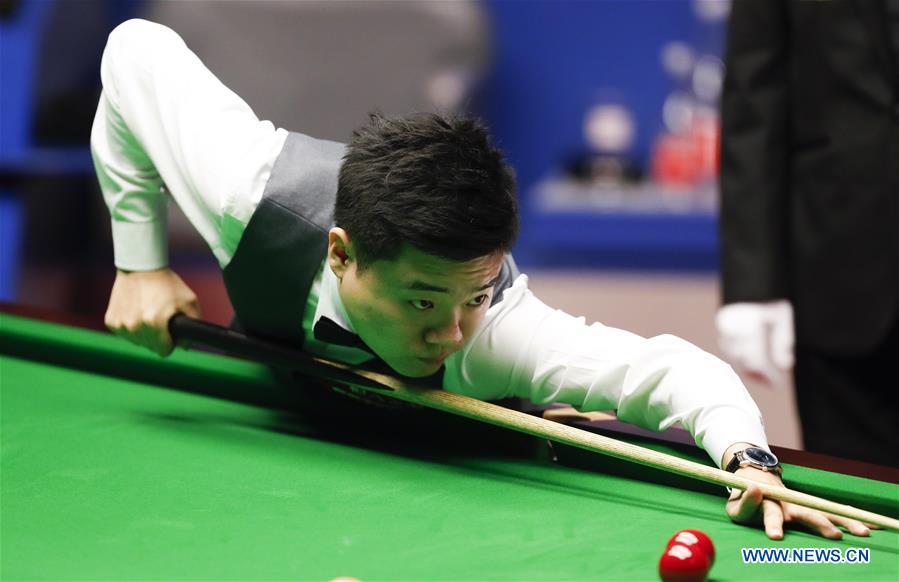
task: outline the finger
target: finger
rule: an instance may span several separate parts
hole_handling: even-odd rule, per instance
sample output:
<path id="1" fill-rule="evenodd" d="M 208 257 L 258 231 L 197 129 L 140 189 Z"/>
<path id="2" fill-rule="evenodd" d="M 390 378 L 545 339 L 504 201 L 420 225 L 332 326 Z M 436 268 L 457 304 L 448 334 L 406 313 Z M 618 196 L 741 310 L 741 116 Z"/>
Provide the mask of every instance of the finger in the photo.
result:
<path id="1" fill-rule="evenodd" d="M 152 336 L 153 350 L 159 355 L 163 357 L 168 356 L 174 349 L 174 341 L 169 330 L 169 322 L 178 312 L 173 305 L 157 314 L 151 323 L 148 323 Z"/>
<path id="2" fill-rule="evenodd" d="M 774 366 L 784 373 L 788 372 L 794 365 L 792 333 L 789 338 L 778 337 L 777 335 L 772 337 L 772 353 L 771 358 Z"/>
<path id="3" fill-rule="evenodd" d="M 771 336 L 771 360 L 777 368 L 784 372 L 786 372 L 792 368 L 794 363 L 793 348 L 793 326 L 788 322 L 780 322 L 772 327 Z"/>
<path id="4" fill-rule="evenodd" d="M 198 303 L 195 300 L 182 306 L 181 310 L 174 313 L 169 317 L 165 327 L 168 331 L 168 324 L 175 315 L 182 314 L 193 319 L 201 319 L 202 317 L 201 311 Z M 182 348 L 186 350 L 190 348 L 191 344 L 189 340 L 178 338 L 172 338 L 171 334 L 169 334 L 169 340 L 170 342 L 174 341 L 174 346 Z"/>
<path id="5" fill-rule="evenodd" d="M 758 511 L 762 501 L 762 495 L 761 491 L 758 487 L 753 485 L 746 490 L 737 498 L 733 499 L 727 503 L 726 511 L 732 520 L 739 523 L 749 523 L 758 519 Z"/>
<path id="6" fill-rule="evenodd" d="M 156 345 L 152 328 L 145 323 L 142 323 L 138 325 L 130 328 L 127 338 L 132 342 L 142 347 L 150 350 L 156 353 Z"/>
<path id="7" fill-rule="evenodd" d="M 764 527 L 766 534 L 770 539 L 775 540 L 783 539 L 783 527 L 784 519 L 783 510 L 779 502 L 766 499 L 762 503 L 762 508 Z"/>
<path id="8" fill-rule="evenodd" d="M 828 539 L 842 539 L 843 535 L 840 529 L 833 524 L 824 513 L 819 511 L 797 506 L 790 507 L 791 521 L 804 527 Z"/>
<path id="9" fill-rule="evenodd" d="M 132 343 L 141 347 L 147 347 L 142 324 L 131 321 L 120 324 L 119 329 L 114 333 Z"/>
<path id="10" fill-rule="evenodd" d="M 111 330 L 114 328 L 121 327 L 121 323 L 120 310 L 118 309 L 117 302 L 111 298 L 104 313 L 104 325 Z"/>
<path id="11" fill-rule="evenodd" d="M 159 355 L 164 357 L 169 355 L 173 351 L 174 347 L 172 338 L 166 326 L 158 327 L 153 329 L 154 335 L 154 350 Z"/>
<path id="12" fill-rule="evenodd" d="M 161 330 L 157 325 L 146 322 L 141 323 L 133 334 L 132 341 L 145 348 L 146 348 L 160 356 L 167 356 L 172 350 L 171 339 L 168 335 L 167 330 Z"/>
<path id="13" fill-rule="evenodd" d="M 776 312 L 772 315 L 771 342 L 771 358 L 775 366 L 785 372 L 791 369 L 794 365 L 794 333 L 792 317 L 792 311 L 789 305 L 783 305 L 778 308 Z"/>
<path id="14" fill-rule="evenodd" d="M 110 330 L 115 336 L 124 340 L 130 343 L 139 347 L 145 347 L 140 342 L 138 338 L 135 333 L 128 329 L 124 327 L 120 327 Z"/>
<path id="15" fill-rule="evenodd" d="M 111 333 L 120 336 L 126 332 L 126 326 L 120 317 L 110 310 L 108 310 L 104 316 L 104 324 Z"/>
<path id="16" fill-rule="evenodd" d="M 852 534 L 858 536 L 864 537 L 870 535 L 870 529 L 863 523 L 857 520 L 829 513 L 823 513 L 831 523 L 844 528 Z"/>
<path id="17" fill-rule="evenodd" d="M 181 306 L 181 312 L 185 315 L 192 318 L 197 319 L 202 318 L 202 314 L 200 306 L 198 301 L 195 299 Z"/>

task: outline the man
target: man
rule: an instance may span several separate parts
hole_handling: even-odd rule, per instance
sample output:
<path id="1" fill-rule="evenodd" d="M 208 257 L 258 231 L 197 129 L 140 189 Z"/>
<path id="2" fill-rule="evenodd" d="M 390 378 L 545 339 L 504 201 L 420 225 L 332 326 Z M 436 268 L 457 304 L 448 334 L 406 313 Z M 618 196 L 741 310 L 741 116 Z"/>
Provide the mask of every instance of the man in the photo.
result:
<path id="1" fill-rule="evenodd" d="M 899 356 L 899 50 L 899 1 L 887 0 L 813 2 L 772 0 L 736 1 L 731 16 L 722 111 L 722 279 L 725 304 L 717 318 L 722 347 L 736 366 L 775 384 L 783 381 L 795 358 L 794 376 L 805 449 L 896 466 L 899 447 L 899 391 L 894 373 Z"/>
<path id="2" fill-rule="evenodd" d="M 667 335 L 649 339 L 584 321 L 547 307 L 530 293 L 507 253 L 519 229 L 512 174 L 477 121 L 424 114 L 393 119 L 375 116 L 345 146 L 283 131 L 257 119 L 246 103 L 222 85 L 170 29 L 144 21 L 129 21 L 111 33 L 100 69 L 104 88 L 93 129 L 92 144 L 97 172 L 111 215 L 118 272 L 105 321 L 115 333 L 164 355 L 173 348 L 165 326 L 173 313 L 200 314 L 194 295 L 166 265 L 164 210 L 168 195 L 175 199 L 218 257 L 239 324 L 251 333 L 303 347 L 310 352 L 354 364 L 381 360 L 400 375 L 435 378 L 446 389 L 486 400 L 519 395 L 537 402 L 564 402 L 587 410 L 616 409 L 620 418 L 659 431 L 679 421 L 716 462 L 751 478 L 780 485 L 776 462 L 761 463 L 747 451 L 768 448 L 758 410 L 729 366 L 683 341 Z M 726 511 L 737 522 L 762 521 L 771 538 L 782 538 L 784 521 L 803 524 L 828 537 L 840 538 L 839 524 L 858 536 L 869 534 L 863 523 L 763 499 L 753 487 L 743 495 L 733 494 Z"/>

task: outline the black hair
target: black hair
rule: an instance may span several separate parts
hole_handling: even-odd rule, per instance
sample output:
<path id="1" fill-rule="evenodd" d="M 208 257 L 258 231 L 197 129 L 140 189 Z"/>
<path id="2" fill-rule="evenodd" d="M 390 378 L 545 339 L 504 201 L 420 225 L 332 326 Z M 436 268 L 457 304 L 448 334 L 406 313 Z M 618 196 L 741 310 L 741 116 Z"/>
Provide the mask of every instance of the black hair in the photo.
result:
<path id="1" fill-rule="evenodd" d="M 363 269 L 374 261 L 394 258 L 406 243 L 425 253 L 456 261 L 467 261 L 499 251 L 508 252 L 518 236 L 519 221 L 514 174 L 499 150 L 492 146 L 484 126 L 472 117 L 421 113 L 397 117 L 371 113 L 368 124 L 355 130 L 340 169 L 335 214 L 335 224 L 346 230 L 354 244 L 358 269 Z"/>

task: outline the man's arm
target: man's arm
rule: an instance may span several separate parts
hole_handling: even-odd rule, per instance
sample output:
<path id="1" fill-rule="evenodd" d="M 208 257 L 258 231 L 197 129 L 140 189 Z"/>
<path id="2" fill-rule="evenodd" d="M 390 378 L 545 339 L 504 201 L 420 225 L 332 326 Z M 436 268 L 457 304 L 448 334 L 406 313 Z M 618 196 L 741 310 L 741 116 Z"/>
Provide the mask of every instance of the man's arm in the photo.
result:
<path id="1" fill-rule="evenodd" d="M 621 420 L 655 431 L 665 430 L 679 421 L 716 463 L 720 463 L 727 448 L 735 442 L 753 442 L 762 447 L 768 447 L 759 410 L 732 369 L 722 361 L 683 340 L 670 335 L 647 338 L 597 323 L 591 324 L 545 305 L 527 289 L 527 276 L 520 276 L 499 303 L 490 308 L 481 327 L 465 348 L 448 359 L 444 385 L 447 389 L 483 399 L 493 399 L 514 396 L 527 398 L 536 403 L 567 403 L 583 411 L 615 410 Z"/>
<path id="2" fill-rule="evenodd" d="M 620 419 L 657 432 L 679 421 L 720 467 L 725 467 L 736 451 L 748 445 L 768 448 L 759 410 L 734 372 L 723 362 L 687 342 L 669 335 L 646 339 L 625 331 L 587 322 L 546 306 L 527 289 L 527 276 L 520 276 L 500 301 L 489 310 L 481 327 L 465 348 L 446 361 L 445 389 L 486 400 L 517 396 L 539 403 L 565 402 L 584 411 L 616 409 Z M 756 524 L 763 522 L 769 538 L 780 539 L 784 522 L 800 523 L 830 538 L 840 535 L 833 524 L 842 525 L 857 535 L 866 535 L 867 529 L 858 522 L 761 498 L 760 491 L 751 489 L 742 497 L 729 500 L 726 511 L 735 522 Z M 782 486 L 779 476 L 749 467 L 738 469 L 740 475 Z"/>
<path id="3" fill-rule="evenodd" d="M 173 197 L 223 266 L 227 264 L 261 195 L 287 133 L 259 120 L 245 102 L 219 82 L 171 29 L 147 21 L 131 20 L 117 27 L 109 37 L 101 66 L 103 92 L 94 121 L 91 142 L 96 172 L 111 216 L 116 265 L 119 270 L 105 321 L 115 333 L 164 355 L 172 349 L 166 326 L 169 317 L 179 311 L 198 317 L 195 295 L 174 272 L 167 268 L 166 209 L 169 196 Z"/>

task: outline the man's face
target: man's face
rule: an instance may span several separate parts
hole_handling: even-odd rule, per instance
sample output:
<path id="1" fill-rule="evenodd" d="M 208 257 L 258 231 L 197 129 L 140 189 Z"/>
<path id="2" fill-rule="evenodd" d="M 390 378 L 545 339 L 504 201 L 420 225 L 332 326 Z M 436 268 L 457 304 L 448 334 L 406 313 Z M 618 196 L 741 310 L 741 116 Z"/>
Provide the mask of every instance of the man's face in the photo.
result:
<path id="1" fill-rule="evenodd" d="M 358 271 L 351 244 L 342 229 L 334 228 L 329 239 L 329 264 L 338 277 L 340 296 L 353 327 L 365 343 L 397 373 L 411 377 L 423 377 L 436 373 L 449 355 L 463 347 L 482 320 L 491 302 L 494 284 L 501 267 L 503 256 L 501 252 L 464 262 L 458 262 L 426 254 L 407 244 L 395 259 L 377 261 Z"/>

